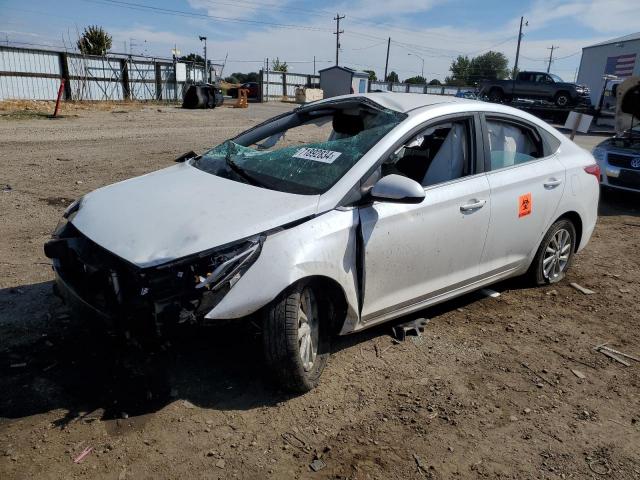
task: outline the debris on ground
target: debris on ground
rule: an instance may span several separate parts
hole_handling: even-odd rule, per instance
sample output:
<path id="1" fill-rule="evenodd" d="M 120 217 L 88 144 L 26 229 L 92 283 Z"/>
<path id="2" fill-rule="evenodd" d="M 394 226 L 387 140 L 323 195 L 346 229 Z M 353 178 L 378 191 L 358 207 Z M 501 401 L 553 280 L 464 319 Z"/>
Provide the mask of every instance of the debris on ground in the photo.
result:
<path id="1" fill-rule="evenodd" d="M 576 283 L 570 283 L 570 286 L 577 290 L 586 295 L 591 295 L 596 293 L 595 291 L 588 289 Z"/>
<path id="2" fill-rule="evenodd" d="M 310 467 L 314 472 L 317 472 L 321 470 L 326 467 L 326 463 L 322 460 L 320 459 L 316 459 L 311 462 Z"/>
<path id="3" fill-rule="evenodd" d="M 500 293 L 494 290 L 485 288 L 480 290 L 480 293 L 487 297 L 496 298 L 500 297 L 501 295 Z"/>
<path id="4" fill-rule="evenodd" d="M 15 363 L 10 365 L 10 368 L 22 368 L 27 366 L 27 364 L 26 362 L 23 362 L 19 363 Z"/>
<path id="5" fill-rule="evenodd" d="M 224 459 L 219 459 L 215 464 L 216 467 L 222 469 L 224 469 L 226 465 L 226 463 Z"/>
<path id="6" fill-rule="evenodd" d="M 599 352 L 616 361 L 626 366 L 631 366 L 630 362 L 621 357 L 624 357 L 637 362 L 640 362 L 640 358 L 611 348 L 607 346 L 608 342 L 606 343 L 595 346 L 594 350 Z"/>
<path id="7" fill-rule="evenodd" d="M 419 318 L 412 321 L 397 325 L 392 327 L 393 337 L 399 341 L 404 341 L 408 335 L 412 335 L 418 337 L 420 337 L 425 328 L 430 321 L 431 320 L 423 318 Z"/>
<path id="8" fill-rule="evenodd" d="M 413 453 L 413 457 L 416 463 L 417 468 L 419 473 L 427 473 L 428 469 L 424 464 L 419 456 L 415 453 Z"/>
<path id="9" fill-rule="evenodd" d="M 12 191 L 12 189 L 11 185 L 7 184 L 4 184 L 1 190 L 4 192 L 8 192 Z"/>
<path id="10" fill-rule="evenodd" d="M 571 369 L 571 371 L 577 378 L 581 379 L 585 379 L 586 377 L 586 375 L 580 371 L 575 369 Z"/>
<path id="11" fill-rule="evenodd" d="M 91 447 L 87 447 L 72 461 L 77 464 L 80 463 L 92 452 L 93 448 Z"/>

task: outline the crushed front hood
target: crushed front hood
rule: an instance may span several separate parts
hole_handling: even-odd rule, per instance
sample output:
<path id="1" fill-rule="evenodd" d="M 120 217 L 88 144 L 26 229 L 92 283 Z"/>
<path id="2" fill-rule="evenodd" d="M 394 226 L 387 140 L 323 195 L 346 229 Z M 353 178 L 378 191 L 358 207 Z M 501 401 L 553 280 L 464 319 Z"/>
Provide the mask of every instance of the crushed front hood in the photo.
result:
<path id="1" fill-rule="evenodd" d="M 118 256 L 140 267 L 151 267 L 222 245 L 316 214 L 318 196 L 290 194 L 261 188 L 221 178 L 197 169 L 185 163 L 98 189 L 86 195 L 72 222 L 76 228 L 94 242 Z"/>

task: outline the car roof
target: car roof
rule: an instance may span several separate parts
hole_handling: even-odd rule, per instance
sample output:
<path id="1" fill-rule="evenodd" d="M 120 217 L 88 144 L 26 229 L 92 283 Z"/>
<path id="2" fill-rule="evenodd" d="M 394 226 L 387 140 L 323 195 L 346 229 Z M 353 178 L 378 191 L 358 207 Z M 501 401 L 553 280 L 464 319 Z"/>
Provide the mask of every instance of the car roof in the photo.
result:
<path id="1" fill-rule="evenodd" d="M 385 108 L 404 113 L 420 108 L 429 106 L 456 103 L 467 103 L 471 104 L 478 103 L 484 103 L 475 100 L 467 99 L 446 95 L 438 95 L 417 93 L 379 92 L 372 93 L 352 94 L 333 97 L 317 102 L 317 105 L 326 102 L 333 102 L 337 100 L 347 100 L 351 98 L 365 98 L 370 100 Z"/>

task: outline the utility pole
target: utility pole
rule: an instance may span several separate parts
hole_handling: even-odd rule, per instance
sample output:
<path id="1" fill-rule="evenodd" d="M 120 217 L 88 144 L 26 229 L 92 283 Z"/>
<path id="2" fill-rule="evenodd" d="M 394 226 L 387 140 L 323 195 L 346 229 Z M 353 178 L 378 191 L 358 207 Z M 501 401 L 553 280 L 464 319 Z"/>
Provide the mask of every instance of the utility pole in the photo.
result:
<path id="1" fill-rule="evenodd" d="M 553 46 L 553 45 L 547 49 L 551 50 L 550 51 L 550 55 L 547 69 L 547 73 L 551 72 L 550 71 L 550 69 L 553 59 L 553 53 L 554 49 L 560 48 L 557 46 Z"/>
<path id="2" fill-rule="evenodd" d="M 316 57 L 314 54 L 313 61 L 313 74 L 315 77 L 316 73 Z"/>
<path id="3" fill-rule="evenodd" d="M 389 59 L 390 45 L 391 39 L 389 36 L 388 41 L 386 57 L 386 60 L 384 74 L 384 79 L 383 79 L 386 83 L 387 79 L 387 75 Z"/>
<path id="4" fill-rule="evenodd" d="M 339 54 L 340 44 L 339 37 L 340 39 L 340 34 L 345 32 L 342 30 L 340 30 L 340 20 L 345 18 L 345 15 L 341 16 L 337 13 L 335 18 L 333 19 L 337 22 L 336 27 L 336 32 L 334 33 L 336 36 L 336 58 L 335 65 L 338 66 L 339 64 Z"/>
<path id="5" fill-rule="evenodd" d="M 204 42 L 204 81 L 205 83 L 209 83 L 209 76 L 207 58 L 207 37 L 205 36 L 199 36 L 199 40 Z"/>
<path id="6" fill-rule="evenodd" d="M 520 49 L 521 40 L 523 35 L 522 32 L 524 17 L 521 17 L 520 22 L 519 32 L 517 46 L 516 56 L 512 76 L 515 79 L 516 74 L 518 69 L 518 65 Z M 524 26 L 528 26 L 528 21 L 524 22 Z"/>

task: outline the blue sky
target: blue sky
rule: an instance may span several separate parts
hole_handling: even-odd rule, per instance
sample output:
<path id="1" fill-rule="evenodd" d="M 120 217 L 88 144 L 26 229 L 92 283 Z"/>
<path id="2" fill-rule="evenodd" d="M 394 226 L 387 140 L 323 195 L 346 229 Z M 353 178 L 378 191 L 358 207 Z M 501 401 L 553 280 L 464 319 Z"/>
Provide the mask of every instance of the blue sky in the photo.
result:
<path id="1" fill-rule="evenodd" d="M 218 60 L 228 58 L 225 73 L 258 70 L 267 58 L 277 57 L 290 64 L 290 71 L 312 73 L 315 54 L 317 69 L 332 65 L 335 57 L 334 15 L 338 12 L 343 15 L 340 60 L 341 65 L 375 70 L 380 78 L 383 74 L 387 36 L 392 38 L 389 69 L 397 71 L 402 79 L 421 73 L 423 58 L 425 76 L 429 79 L 446 77 L 452 59 L 460 54 L 477 55 L 491 49 L 503 52 L 513 64 L 520 15 L 530 22 L 524 30 L 519 66 L 528 69 L 545 69 L 550 45 L 557 46 L 552 71 L 572 81 L 580 59 L 581 47 L 640 30 L 640 1 L 634 0 L 481 0 L 402 0 L 386 1 L 353 0 L 323 1 L 251 0 L 69 0 L 60 3 L 47 0 L 0 0 L 0 42 L 71 47 L 85 24 L 100 24 L 114 37 L 112 51 L 122 52 L 131 48 L 136 53 L 169 57 L 174 44 L 185 54 L 191 52 L 202 53 L 198 35 L 208 36 L 209 57 Z M 176 10 L 183 13 L 162 11 L 156 9 Z"/>

